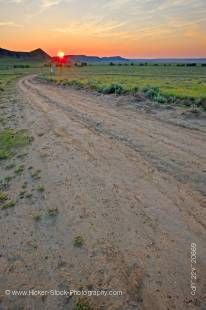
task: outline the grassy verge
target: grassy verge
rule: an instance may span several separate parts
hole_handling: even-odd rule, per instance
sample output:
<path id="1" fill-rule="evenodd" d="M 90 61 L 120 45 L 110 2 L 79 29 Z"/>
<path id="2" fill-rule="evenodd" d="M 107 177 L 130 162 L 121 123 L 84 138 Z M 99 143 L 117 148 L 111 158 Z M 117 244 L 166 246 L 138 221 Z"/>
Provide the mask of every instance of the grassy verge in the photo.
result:
<path id="1" fill-rule="evenodd" d="M 15 131 L 10 129 L 8 129 L 0 131 L 0 160 L 6 159 L 10 157 L 15 154 L 16 149 L 24 146 L 31 142 L 31 139 L 28 135 L 26 131 L 24 130 Z"/>
<path id="2" fill-rule="evenodd" d="M 1 58 L 0 61 L 0 95 L 6 88 L 7 84 L 13 80 L 27 74 L 31 74 L 48 73 L 49 69 L 45 67 L 43 62 L 33 61 L 26 61 L 18 60 L 10 58 Z"/>
<path id="3" fill-rule="evenodd" d="M 192 108 L 200 107 L 206 110 L 206 97 L 195 97 L 184 95 L 175 95 L 162 92 L 159 87 L 146 86 L 142 87 L 134 86 L 129 88 L 125 85 L 116 83 L 106 84 L 99 82 L 95 80 L 68 79 L 58 79 L 50 77 L 43 77 L 49 82 L 54 83 L 58 85 L 67 86 L 72 86 L 78 89 L 84 88 L 93 90 L 103 94 L 112 94 L 121 95 L 125 94 L 136 95 L 141 95 L 141 98 L 149 99 L 151 101 L 161 104 L 168 104 L 183 105 L 189 107 L 194 107 Z"/>

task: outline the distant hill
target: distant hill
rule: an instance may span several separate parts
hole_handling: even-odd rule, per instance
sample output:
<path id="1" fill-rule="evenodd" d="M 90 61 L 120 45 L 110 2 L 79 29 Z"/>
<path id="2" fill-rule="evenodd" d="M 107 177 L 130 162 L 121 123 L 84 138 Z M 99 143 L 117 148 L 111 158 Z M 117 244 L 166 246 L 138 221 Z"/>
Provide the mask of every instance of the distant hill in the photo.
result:
<path id="1" fill-rule="evenodd" d="M 114 63 L 126 63 L 130 62 L 139 63 L 206 63 L 206 58 L 164 58 L 150 59 L 144 58 L 146 59 L 137 59 L 139 58 L 131 59 L 125 58 L 120 56 L 102 57 L 95 56 L 79 55 L 68 55 L 64 56 L 70 61 L 75 62 L 83 62 L 96 64 L 100 63 L 100 64 L 113 62 Z M 14 60 L 23 60 L 30 61 L 28 60 L 41 61 L 47 61 L 56 58 L 49 55 L 43 50 L 39 48 L 29 52 L 15 51 L 11 51 L 6 49 L 0 48 L 0 59 L 8 58 Z"/>
<path id="2" fill-rule="evenodd" d="M 32 51 L 28 52 L 11 51 L 6 49 L 0 48 L 0 59 L 4 58 L 8 58 L 16 60 L 22 60 L 41 61 L 45 61 L 50 60 L 51 57 L 44 51 L 43 50 L 39 48 Z"/>
<path id="3" fill-rule="evenodd" d="M 113 62 L 125 62 L 129 61 L 129 60 L 120 56 L 106 57 L 91 56 L 83 55 L 68 55 L 66 56 L 70 61 L 75 62 L 81 62 L 96 63 Z"/>
<path id="4" fill-rule="evenodd" d="M 144 63 L 146 62 L 151 63 L 206 63 L 206 58 L 162 58 L 152 59 L 148 59 L 144 58 L 146 59 L 131 59 L 129 60 L 133 62 Z"/>
<path id="5" fill-rule="evenodd" d="M 97 63 L 106 63 L 110 62 L 117 63 L 125 63 L 129 62 L 140 63 L 146 63 L 144 62 L 151 63 L 206 63 L 206 58 L 170 58 L 150 59 L 130 59 L 119 56 L 105 57 L 92 56 L 82 55 L 68 55 L 66 56 L 70 61 L 74 62 L 78 62 Z"/>

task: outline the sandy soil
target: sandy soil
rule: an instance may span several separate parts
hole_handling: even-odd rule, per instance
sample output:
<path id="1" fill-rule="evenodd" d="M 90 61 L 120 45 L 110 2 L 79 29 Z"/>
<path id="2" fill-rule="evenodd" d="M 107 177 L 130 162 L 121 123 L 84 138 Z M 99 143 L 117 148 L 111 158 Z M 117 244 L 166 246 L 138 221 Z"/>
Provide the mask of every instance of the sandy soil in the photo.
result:
<path id="1" fill-rule="evenodd" d="M 54 289 L 63 290 L 82 288 L 86 289 L 123 290 L 123 296 L 89 297 L 94 309 L 127 310 L 205 309 L 205 283 L 206 273 L 205 264 L 206 250 L 205 245 L 206 211 L 206 145 L 205 118 L 190 116 L 180 111 L 162 109 L 149 111 L 138 104 L 128 103 L 129 98 L 98 95 L 84 91 L 62 88 L 40 82 L 33 75 L 21 79 L 13 91 L 14 101 L 7 111 L 12 115 L 20 127 L 29 129 L 30 133 L 34 138 L 32 145 L 28 147 L 26 155 L 19 159 L 25 168 L 23 173 L 12 181 L 10 191 L 15 196 L 21 189 L 22 184 L 26 181 L 28 185 L 27 190 L 32 190 L 39 184 L 44 185 L 45 191 L 41 193 L 34 192 L 32 198 L 22 198 L 13 209 L 1 210 L 1 226 L 0 289 Z M 74 299 L 66 296 L 26 297 L 6 296 L 2 293 L 0 309 L 73 309 Z M 190 247 L 191 243 L 197 243 L 197 292 L 195 296 L 191 296 L 190 282 L 191 278 Z M 83 246 L 74 247 L 74 240 L 77 235 L 83 237 Z M 32 178 L 31 174 L 39 169 L 39 179 Z M 34 220 L 34 214 L 40 215 L 40 220 Z M 56 209 L 52 217 L 50 211 Z"/>

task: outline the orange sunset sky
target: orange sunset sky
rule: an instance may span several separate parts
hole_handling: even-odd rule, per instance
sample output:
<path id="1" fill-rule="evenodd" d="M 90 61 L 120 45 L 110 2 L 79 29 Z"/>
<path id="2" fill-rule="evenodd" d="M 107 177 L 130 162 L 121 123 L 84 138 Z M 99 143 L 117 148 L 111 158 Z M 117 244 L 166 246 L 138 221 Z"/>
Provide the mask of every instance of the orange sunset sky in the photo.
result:
<path id="1" fill-rule="evenodd" d="M 69 54 L 81 54 L 105 56 L 118 55 L 129 57 L 206 57 L 206 0 L 112 0 L 0 0 L 0 47 L 15 50 L 23 50 L 27 51 L 41 47 L 51 55 L 55 55 L 59 49 Z"/>

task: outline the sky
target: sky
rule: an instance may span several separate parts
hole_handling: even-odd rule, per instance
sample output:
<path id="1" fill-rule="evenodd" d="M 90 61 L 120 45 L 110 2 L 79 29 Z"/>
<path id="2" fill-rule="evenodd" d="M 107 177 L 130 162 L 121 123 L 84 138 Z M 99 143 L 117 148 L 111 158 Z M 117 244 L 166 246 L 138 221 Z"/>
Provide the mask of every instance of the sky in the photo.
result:
<path id="1" fill-rule="evenodd" d="M 66 54 L 80 54 L 104 56 L 120 55 L 128 58 L 185 57 L 206 57 L 206 0 L 0 0 L 0 47 L 13 50 L 28 51 L 38 48 L 42 48 L 51 55 L 55 55 L 59 50 L 63 50 Z"/>

